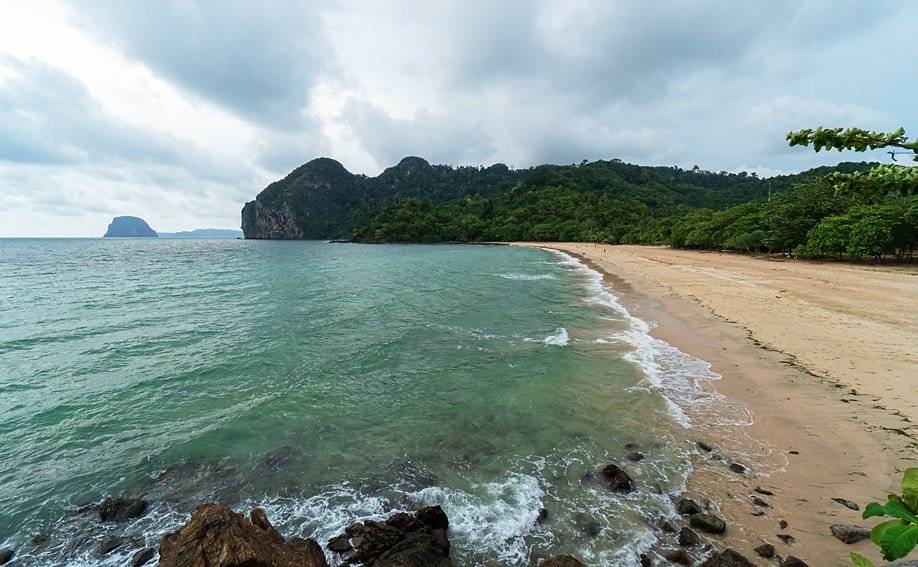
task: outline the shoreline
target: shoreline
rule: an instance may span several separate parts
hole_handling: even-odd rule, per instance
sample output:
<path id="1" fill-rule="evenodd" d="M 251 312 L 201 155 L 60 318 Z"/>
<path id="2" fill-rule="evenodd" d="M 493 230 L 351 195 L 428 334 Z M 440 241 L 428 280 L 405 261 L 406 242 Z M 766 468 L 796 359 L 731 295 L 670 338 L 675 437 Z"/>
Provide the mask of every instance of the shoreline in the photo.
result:
<path id="1" fill-rule="evenodd" d="M 746 406 L 754 417 L 750 425 L 738 428 L 705 427 L 703 441 L 722 449 L 727 459 L 737 443 L 747 448 L 749 474 L 728 473 L 725 464 L 702 452 L 695 457 L 686 495 L 701 500 L 709 499 L 731 526 L 725 535 L 710 537 L 718 548 L 733 547 L 757 564 L 777 564 L 754 553 L 753 549 L 764 543 L 773 544 L 779 557 L 794 555 L 813 565 L 850 565 L 849 553 L 855 551 L 883 565 L 878 549 L 869 540 L 848 546 L 831 536 L 831 524 L 875 525 L 880 519 L 863 520 L 860 513 L 869 501 L 884 501 L 886 493 L 897 492 L 902 470 L 918 461 L 918 445 L 911 417 L 918 417 L 918 396 L 906 377 L 918 375 L 918 360 L 910 360 L 908 337 L 918 338 L 918 333 L 902 321 L 918 321 L 918 307 L 904 305 L 918 294 L 918 269 L 887 270 L 866 266 L 819 264 L 775 262 L 743 256 L 652 247 L 559 243 L 514 243 L 559 250 L 575 256 L 599 273 L 632 315 L 653 324 L 651 335 L 711 365 L 721 379 L 705 383 L 713 390 Z M 902 289 L 899 303 L 890 298 L 887 312 L 862 303 L 862 289 L 873 287 L 882 301 L 884 290 Z M 852 329 L 866 330 L 850 339 L 860 344 L 860 350 L 823 336 L 836 317 L 846 324 L 835 331 L 839 338 Z M 861 367 L 878 369 L 886 364 L 888 372 L 876 384 L 864 379 Z M 790 305 L 772 304 L 764 300 L 768 295 L 788 298 Z M 834 498 L 857 502 L 861 511 L 849 510 Z M 854 360 L 872 347 L 878 360 Z M 808 294 L 821 290 L 826 294 L 820 299 Z M 762 454 L 761 446 L 772 448 L 772 455 Z M 783 309 L 793 310 L 793 317 L 783 317 Z M 895 343 L 896 332 L 906 340 Z M 774 494 L 763 496 L 757 488 Z"/>

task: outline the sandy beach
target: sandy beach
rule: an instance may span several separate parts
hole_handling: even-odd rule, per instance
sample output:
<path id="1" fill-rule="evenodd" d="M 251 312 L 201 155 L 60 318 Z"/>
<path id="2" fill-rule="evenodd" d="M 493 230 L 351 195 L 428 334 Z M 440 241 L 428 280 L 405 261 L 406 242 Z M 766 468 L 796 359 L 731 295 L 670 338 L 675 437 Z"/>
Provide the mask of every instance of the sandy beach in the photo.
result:
<path id="1" fill-rule="evenodd" d="M 678 250 L 658 247 L 526 243 L 575 254 L 605 275 L 606 281 L 632 314 L 655 325 L 651 334 L 706 362 L 723 378 L 704 385 L 747 407 L 751 415 L 750 424 L 739 427 L 699 426 L 699 437 L 719 448 L 712 453 L 726 458 L 721 461 L 702 451 L 695 459 L 695 473 L 689 482 L 689 496 L 710 499 L 728 521 L 727 535 L 715 537 L 721 547 L 734 547 L 761 566 L 777 562 L 757 557 L 751 549 L 763 543 L 772 543 L 780 556 L 794 555 L 814 566 L 851 565 L 849 555 L 853 550 L 883 565 L 878 551 L 869 540 L 847 546 L 830 535 L 831 524 L 875 525 L 879 519 L 862 520 L 859 511 L 853 511 L 832 499 L 841 498 L 863 506 L 897 490 L 903 468 L 918 465 L 918 387 L 918 266 L 876 266 L 759 258 L 723 253 Z M 725 467 L 734 460 L 750 466 L 748 474 L 736 474 Z"/>

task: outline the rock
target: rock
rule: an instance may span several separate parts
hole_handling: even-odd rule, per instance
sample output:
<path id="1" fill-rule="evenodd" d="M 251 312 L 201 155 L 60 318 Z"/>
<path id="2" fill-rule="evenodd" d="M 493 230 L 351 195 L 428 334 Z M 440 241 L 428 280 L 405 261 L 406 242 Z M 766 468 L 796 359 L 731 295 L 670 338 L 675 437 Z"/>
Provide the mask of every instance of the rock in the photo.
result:
<path id="1" fill-rule="evenodd" d="M 14 551 L 11 549 L 2 549 L 0 552 L 0 565 L 3 565 L 10 561 L 14 555 Z"/>
<path id="2" fill-rule="evenodd" d="M 748 470 L 747 467 L 739 463 L 733 462 L 728 467 L 730 471 L 740 474 L 746 474 Z"/>
<path id="3" fill-rule="evenodd" d="M 754 564 L 733 549 L 727 549 L 709 557 L 705 562 L 701 564 L 701 567 L 755 567 Z"/>
<path id="4" fill-rule="evenodd" d="M 789 524 L 788 523 L 788 522 L 784 520 L 780 520 L 779 523 L 779 529 L 783 530 L 787 528 Z"/>
<path id="5" fill-rule="evenodd" d="M 832 498 L 832 500 L 852 510 L 856 511 L 860 511 L 859 505 L 851 501 L 841 498 Z"/>
<path id="6" fill-rule="evenodd" d="M 761 487 L 756 487 L 754 490 L 756 493 L 767 496 L 772 496 L 774 493 L 771 491 Z"/>
<path id="7" fill-rule="evenodd" d="M 636 451 L 627 454 L 626 457 L 629 461 L 638 462 L 644 459 L 645 457 L 643 453 Z"/>
<path id="8" fill-rule="evenodd" d="M 146 548 L 134 554 L 131 560 L 130 567 L 139 567 L 145 564 L 151 560 L 155 555 L 155 550 L 152 548 Z"/>
<path id="9" fill-rule="evenodd" d="M 870 530 L 860 526 L 852 525 L 835 524 L 830 526 L 830 529 L 834 537 L 835 537 L 844 543 L 849 545 L 870 538 Z"/>
<path id="10" fill-rule="evenodd" d="M 141 516 L 146 510 L 148 505 L 147 501 L 141 499 L 119 498 L 107 498 L 103 502 L 99 510 L 99 515 L 103 521 L 117 522 Z"/>
<path id="11" fill-rule="evenodd" d="M 652 562 L 650 558 L 645 554 L 640 554 L 639 558 L 641 567 L 652 567 Z"/>
<path id="12" fill-rule="evenodd" d="M 778 534 L 776 537 L 782 541 L 785 545 L 790 545 L 794 543 L 796 541 L 794 537 L 790 535 L 786 534 Z"/>
<path id="13" fill-rule="evenodd" d="M 698 448 L 705 452 L 711 453 L 714 449 L 714 446 L 704 441 L 698 439 L 697 444 Z"/>
<path id="14" fill-rule="evenodd" d="M 681 498 L 677 504 L 676 509 L 679 514 L 684 515 L 688 515 L 702 513 L 703 509 L 698 503 L 691 499 L 687 498 Z"/>
<path id="15" fill-rule="evenodd" d="M 549 514 L 547 509 L 541 508 L 538 513 L 536 520 L 536 524 L 543 524 L 547 521 Z"/>
<path id="16" fill-rule="evenodd" d="M 97 553 L 100 555 L 105 555 L 116 549 L 125 543 L 125 539 L 119 536 L 115 536 L 104 539 L 97 548 Z"/>
<path id="17" fill-rule="evenodd" d="M 674 550 L 664 553 L 664 557 L 668 562 L 673 563 L 689 566 L 694 562 L 691 557 L 685 550 L 680 549 Z"/>
<path id="18" fill-rule="evenodd" d="M 327 542 L 326 546 L 328 550 L 338 553 L 344 553 L 353 549 L 353 548 L 346 534 L 341 534 L 332 538 Z"/>
<path id="19" fill-rule="evenodd" d="M 691 547 L 701 543 L 701 539 L 699 535 L 688 527 L 684 527 L 679 531 L 678 538 L 678 542 L 681 547 Z"/>
<path id="20" fill-rule="evenodd" d="M 103 237 L 158 237 L 158 235 L 144 220 L 137 217 L 129 216 L 119 216 L 114 218 L 108 226 L 107 230 Z"/>
<path id="21" fill-rule="evenodd" d="M 416 519 L 432 529 L 447 529 L 449 524 L 447 516 L 440 506 L 436 504 L 436 506 L 421 508 L 416 514 Z"/>
<path id="22" fill-rule="evenodd" d="M 756 496 L 751 496 L 751 499 L 754 506 L 759 507 L 769 508 L 770 506 L 767 502 L 760 498 Z"/>
<path id="23" fill-rule="evenodd" d="M 602 473 L 605 478 L 609 481 L 610 487 L 613 491 L 626 493 L 633 491 L 635 487 L 634 482 L 627 473 L 615 464 L 608 464 L 603 468 Z"/>
<path id="24" fill-rule="evenodd" d="M 886 567 L 918 567 L 918 560 L 905 560 L 903 561 L 898 561 L 893 563 L 889 563 Z"/>
<path id="25" fill-rule="evenodd" d="M 542 562 L 538 567 L 585 567 L 582 563 L 575 558 L 569 555 L 559 555 L 550 558 Z"/>
<path id="26" fill-rule="evenodd" d="M 697 513 L 690 516 L 690 526 L 710 534 L 723 534 L 726 530 L 726 525 L 724 520 L 711 514 L 703 513 Z"/>
<path id="27" fill-rule="evenodd" d="M 809 567 L 807 563 L 800 559 L 794 556 L 790 556 L 780 561 L 780 567 Z"/>
<path id="28" fill-rule="evenodd" d="M 283 567 L 296 565 L 306 567 L 328 567 L 323 552 L 315 541 L 296 538 L 288 542 L 270 525 L 262 509 L 253 510 L 250 522 L 243 516 L 222 505 L 210 503 L 199 506 L 192 511 L 191 519 L 176 531 L 163 536 L 160 546 L 160 567 Z"/>
<path id="29" fill-rule="evenodd" d="M 403 513 L 395 514 L 384 522 L 368 521 L 348 526 L 344 534 L 329 541 L 329 550 L 343 554 L 343 565 L 360 564 L 377 567 L 418 567 L 435 566 L 446 567 L 453 564 L 449 558 L 450 544 L 446 534 L 449 520 L 439 505 L 420 509 L 414 516 Z"/>
<path id="30" fill-rule="evenodd" d="M 763 558 L 770 559 L 775 557 L 775 549 L 773 545 L 766 543 L 754 548 L 754 552 Z"/>

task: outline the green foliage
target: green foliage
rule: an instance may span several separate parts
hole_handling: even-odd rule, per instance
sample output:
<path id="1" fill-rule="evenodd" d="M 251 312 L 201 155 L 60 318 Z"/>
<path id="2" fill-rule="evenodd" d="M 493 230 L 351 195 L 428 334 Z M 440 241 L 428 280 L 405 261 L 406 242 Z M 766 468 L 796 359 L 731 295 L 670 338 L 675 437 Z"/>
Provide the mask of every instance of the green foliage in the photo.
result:
<path id="1" fill-rule="evenodd" d="M 850 556 L 855 567 L 875 567 L 875 565 L 868 559 L 857 553 L 852 552 Z"/>
<path id="2" fill-rule="evenodd" d="M 818 127 L 814 129 L 806 129 L 787 133 L 787 139 L 790 146 L 812 146 L 816 152 L 826 149 L 863 151 L 890 147 L 905 150 L 904 152 L 889 151 L 894 160 L 896 153 L 911 154 L 914 161 L 918 161 L 918 140 L 909 142 L 902 127 L 892 133 L 872 132 L 856 128 L 832 128 L 826 129 Z M 843 173 L 837 172 L 828 177 L 838 192 L 844 194 L 856 194 L 877 198 L 892 194 L 907 195 L 918 195 L 918 168 L 892 164 L 879 166 L 867 172 Z"/>
<path id="3" fill-rule="evenodd" d="M 882 551 L 883 557 L 888 560 L 893 561 L 904 557 L 910 553 L 918 543 L 918 493 L 918 468 L 910 468 L 905 471 L 901 485 L 902 495 L 890 495 L 886 504 L 882 505 L 875 502 L 868 504 L 862 515 L 864 519 L 887 516 L 895 519 L 878 524 L 871 531 L 871 539 Z M 870 565 L 869 561 L 860 556 L 856 558 L 852 554 L 852 559 L 856 565 Z"/>

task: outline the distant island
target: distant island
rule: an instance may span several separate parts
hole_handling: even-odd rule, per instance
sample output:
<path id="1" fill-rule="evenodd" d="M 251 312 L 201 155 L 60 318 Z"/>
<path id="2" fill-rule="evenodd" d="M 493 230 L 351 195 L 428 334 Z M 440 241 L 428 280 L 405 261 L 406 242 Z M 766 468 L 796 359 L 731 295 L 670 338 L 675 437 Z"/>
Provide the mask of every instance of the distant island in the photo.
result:
<path id="1" fill-rule="evenodd" d="M 166 239 L 228 239 L 243 238 L 243 233 L 241 230 L 205 228 L 206 229 L 196 229 L 188 231 L 170 232 L 160 232 L 158 237 Z"/>
<path id="2" fill-rule="evenodd" d="M 132 216 L 118 216 L 113 219 L 103 237 L 150 237 L 155 238 L 159 236 L 143 219 Z"/>

